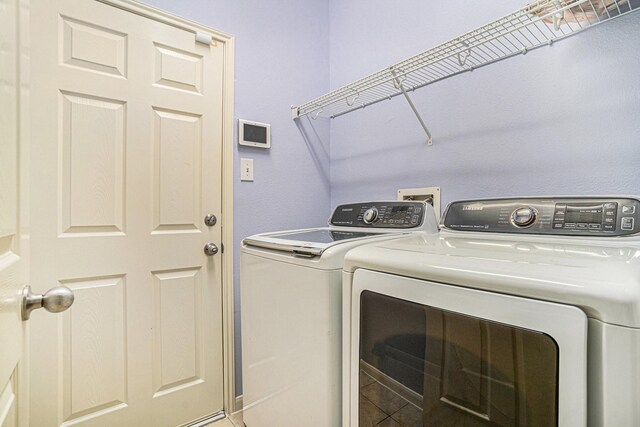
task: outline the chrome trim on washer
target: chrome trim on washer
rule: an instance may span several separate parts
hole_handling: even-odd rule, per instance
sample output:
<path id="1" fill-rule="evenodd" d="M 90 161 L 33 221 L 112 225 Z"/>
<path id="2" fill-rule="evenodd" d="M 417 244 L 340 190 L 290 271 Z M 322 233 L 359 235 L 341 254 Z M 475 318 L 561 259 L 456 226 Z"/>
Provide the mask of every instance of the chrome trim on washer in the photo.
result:
<path id="1" fill-rule="evenodd" d="M 323 248 L 304 246 L 306 245 L 297 245 L 289 243 L 286 244 L 282 243 L 268 242 L 249 238 L 245 238 L 242 243 L 248 246 L 258 247 L 275 250 L 296 254 L 306 254 L 314 256 L 320 256 L 328 247 Z"/>

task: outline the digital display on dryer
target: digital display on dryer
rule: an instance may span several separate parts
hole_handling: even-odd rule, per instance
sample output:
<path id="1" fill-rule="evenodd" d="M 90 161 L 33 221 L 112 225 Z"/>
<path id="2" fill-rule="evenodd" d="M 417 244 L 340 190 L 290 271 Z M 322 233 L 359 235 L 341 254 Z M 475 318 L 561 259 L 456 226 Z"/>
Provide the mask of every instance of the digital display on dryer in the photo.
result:
<path id="1" fill-rule="evenodd" d="M 565 211 L 565 222 L 570 223 L 594 223 L 601 224 L 603 221 L 603 211 L 604 209 L 602 204 L 595 205 L 591 204 L 568 204 Z"/>

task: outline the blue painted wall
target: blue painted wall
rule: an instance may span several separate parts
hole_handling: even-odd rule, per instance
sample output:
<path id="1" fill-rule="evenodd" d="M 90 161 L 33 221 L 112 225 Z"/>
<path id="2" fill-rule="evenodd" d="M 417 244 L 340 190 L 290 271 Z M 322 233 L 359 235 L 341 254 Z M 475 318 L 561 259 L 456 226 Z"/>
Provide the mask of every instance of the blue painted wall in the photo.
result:
<path id="1" fill-rule="evenodd" d="M 273 147 L 267 151 L 235 146 L 235 248 L 243 237 L 258 232 L 324 225 L 333 205 L 347 201 L 395 198 L 397 188 L 441 186 L 443 206 L 454 199 L 514 195 L 640 193 L 640 19 L 640 12 L 562 42 L 416 91 L 411 95 L 434 136 L 434 147 L 427 148 L 425 135 L 405 101 L 400 97 L 329 121 L 301 119 L 297 124 L 290 119 L 289 105 L 306 101 L 445 41 L 525 5 L 522 0 L 496 0 L 469 8 L 469 1 L 373 0 L 184 1 L 144 0 L 153 5 L 237 36 L 235 117 L 271 123 Z M 236 392 L 241 395 L 239 293 L 236 264 Z M 255 183 L 240 182 L 237 170 L 240 157 L 255 158 Z"/>
<path id="2" fill-rule="evenodd" d="M 290 105 L 314 97 L 329 90 L 328 68 L 329 52 L 328 3 L 309 0 L 260 1 L 256 0 L 230 1 L 193 0 L 185 1 L 161 0 L 143 0 L 151 5 L 233 35 L 236 39 L 235 62 L 235 118 L 271 123 L 272 149 L 266 150 L 235 145 L 234 151 L 234 236 L 236 252 L 235 293 L 236 393 L 242 394 L 240 331 L 240 295 L 238 283 L 238 252 L 242 238 L 260 232 L 325 225 L 330 212 L 329 146 L 329 124 L 327 120 L 307 121 L 297 124 L 291 118 Z M 239 182 L 240 157 L 254 158 L 254 182 Z"/>
<path id="3" fill-rule="evenodd" d="M 334 119 L 331 123 L 331 171 L 332 205 L 351 200 L 395 198 L 398 188 L 440 186 L 443 205 L 455 199 L 515 195 L 640 193 L 640 13 L 635 13 L 545 48 L 420 89 L 411 95 L 433 135 L 434 147 L 426 147 L 426 135 L 402 96 Z M 498 0 L 474 4 L 461 0 L 434 1 L 330 0 L 330 76 L 333 89 L 453 38 L 521 7 L 526 3 L 521 0 Z"/>

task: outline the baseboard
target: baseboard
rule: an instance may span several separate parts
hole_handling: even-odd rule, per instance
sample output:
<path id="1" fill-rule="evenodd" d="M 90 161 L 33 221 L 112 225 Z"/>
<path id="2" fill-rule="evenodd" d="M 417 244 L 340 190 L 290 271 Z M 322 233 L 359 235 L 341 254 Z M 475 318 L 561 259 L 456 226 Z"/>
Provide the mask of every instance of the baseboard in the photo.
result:
<path id="1" fill-rule="evenodd" d="M 235 412 L 239 412 L 242 411 L 243 407 L 243 395 L 240 395 L 236 397 L 235 402 Z"/>
<path id="2" fill-rule="evenodd" d="M 221 420 L 225 418 L 225 414 L 223 410 L 219 412 L 205 417 L 204 418 L 194 422 L 184 425 L 184 427 L 203 427 L 208 426 L 216 421 L 217 421 Z"/>

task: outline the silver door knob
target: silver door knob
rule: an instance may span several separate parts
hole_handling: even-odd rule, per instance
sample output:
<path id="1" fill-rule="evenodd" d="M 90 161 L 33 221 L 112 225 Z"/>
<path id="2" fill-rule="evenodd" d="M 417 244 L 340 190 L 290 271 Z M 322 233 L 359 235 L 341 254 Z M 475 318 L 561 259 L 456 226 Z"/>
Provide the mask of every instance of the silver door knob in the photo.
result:
<path id="1" fill-rule="evenodd" d="M 41 308 L 45 308 L 48 312 L 57 313 L 67 310 L 74 302 L 74 295 L 72 290 L 64 286 L 55 287 L 42 294 L 32 294 L 30 286 L 26 286 L 23 290 L 22 313 L 22 319 L 27 321 L 30 317 L 31 311 Z"/>
<path id="2" fill-rule="evenodd" d="M 207 243 L 204 247 L 204 253 L 208 256 L 212 256 L 218 253 L 219 250 L 217 246 L 213 243 Z"/>
<path id="3" fill-rule="evenodd" d="M 217 222 L 217 219 L 215 215 L 213 214 L 208 214 L 204 219 L 205 226 L 206 225 L 210 227 L 215 226 Z"/>

